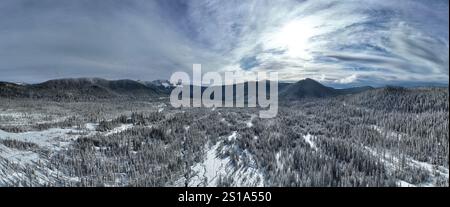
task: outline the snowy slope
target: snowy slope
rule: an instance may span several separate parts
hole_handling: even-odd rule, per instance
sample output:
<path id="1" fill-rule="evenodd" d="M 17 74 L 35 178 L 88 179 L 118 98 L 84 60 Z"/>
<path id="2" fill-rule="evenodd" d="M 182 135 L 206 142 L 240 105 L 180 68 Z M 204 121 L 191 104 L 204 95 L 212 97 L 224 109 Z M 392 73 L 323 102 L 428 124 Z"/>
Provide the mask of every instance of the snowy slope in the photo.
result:
<path id="1" fill-rule="evenodd" d="M 264 186 L 263 173 L 258 168 L 252 155 L 246 150 L 239 149 L 239 155 L 237 158 L 237 163 L 233 164 L 231 158 L 225 156 L 226 152 L 232 149 L 236 149 L 236 146 L 232 145 L 227 145 L 222 140 L 210 147 L 206 146 L 205 149 L 206 153 L 203 162 L 198 163 L 191 167 L 191 173 L 192 175 L 188 186 L 197 187 L 211 187 L 218 186 L 222 181 L 222 183 L 226 181 L 228 185 L 232 186 L 249 187 L 260 187 Z M 235 130 L 230 136 L 222 138 L 225 140 L 232 141 L 237 138 L 238 134 Z M 183 186 L 186 180 L 184 177 L 176 181 L 174 185 L 177 186 Z"/>

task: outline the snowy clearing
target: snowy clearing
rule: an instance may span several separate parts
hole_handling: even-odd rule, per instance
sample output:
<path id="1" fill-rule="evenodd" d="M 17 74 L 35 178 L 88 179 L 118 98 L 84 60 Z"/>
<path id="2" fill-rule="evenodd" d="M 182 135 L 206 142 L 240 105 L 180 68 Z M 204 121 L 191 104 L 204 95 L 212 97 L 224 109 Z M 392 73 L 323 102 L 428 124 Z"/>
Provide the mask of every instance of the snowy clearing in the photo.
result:
<path id="1" fill-rule="evenodd" d="M 303 136 L 304 139 L 309 145 L 312 149 L 317 151 L 318 149 L 315 144 L 313 140 L 314 139 L 316 138 L 312 135 L 308 133 L 308 134 Z"/>
<path id="2" fill-rule="evenodd" d="M 417 184 L 411 184 L 405 181 L 401 180 L 396 181 L 398 186 L 405 187 L 431 187 L 436 186 L 437 179 L 446 179 L 448 183 L 449 175 L 449 169 L 442 166 L 438 166 L 423 162 L 418 161 L 408 157 L 405 157 L 405 161 L 407 165 L 413 168 L 425 170 L 428 172 L 430 179 L 426 182 L 421 183 Z M 378 152 L 368 147 L 364 147 L 368 152 L 374 156 L 380 159 L 381 161 L 392 174 L 401 164 L 401 160 L 389 152 Z"/>
<path id="3" fill-rule="evenodd" d="M 221 140 L 211 147 L 205 147 L 205 156 L 203 162 L 198 163 L 191 167 L 191 171 L 192 175 L 187 186 L 200 187 L 212 187 L 220 185 L 226 182 L 229 186 L 252 187 L 260 187 L 264 186 L 263 174 L 259 170 L 253 157 L 248 151 L 239 149 L 239 155 L 237 158 L 237 162 L 233 162 L 230 157 L 220 158 L 229 150 L 237 148 L 233 145 L 226 145 Z M 175 182 L 175 186 L 183 186 L 186 180 L 184 177 Z M 227 137 L 227 140 L 234 140 L 237 136 L 237 132 L 234 131 L 231 135 Z"/>

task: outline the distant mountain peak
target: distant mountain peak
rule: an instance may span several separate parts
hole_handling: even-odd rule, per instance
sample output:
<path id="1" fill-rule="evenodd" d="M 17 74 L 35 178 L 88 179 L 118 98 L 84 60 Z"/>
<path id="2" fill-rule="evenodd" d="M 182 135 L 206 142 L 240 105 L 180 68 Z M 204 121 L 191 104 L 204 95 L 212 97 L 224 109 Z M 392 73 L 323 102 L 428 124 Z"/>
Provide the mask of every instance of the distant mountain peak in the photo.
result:
<path id="1" fill-rule="evenodd" d="M 297 82 L 284 87 L 280 91 L 280 95 L 281 99 L 290 100 L 299 100 L 305 98 L 320 98 L 331 97 L 346 94 L 352 94 L 361 92 L 373 89 L 372 87 L 361 87 L 342 89 L 337 89 L 330 87 L 326 86 L 315 80 L 310 78 L 306 78 Z"/>
<path id="2" fill-rule="evenodd" d="M 281 90 L 280 95 L 284 99 L 292 100 L 296 100 L 304 98 L 319 98 L 331 96 L 334 96 L 336 93 L 335 89 L 328 87 L 327 87 L 316 81 L 312 79 L 308 78 L 306 78 L 288 86 L 287 86 Z"/>
<path id="3" fill-rule="evenodd" d="M 306 78 L 302 80 L 299 81 L 302 82 L 300 81 L 309 82 L 314 82 L 318 83 L 319 82 L 315 80 L 310 78 Z"/>
<path id="4" fill-rule="evenodd" d="M 319 82 L 315 80 L 310 78 L 306 78 L 306 79 L 301 80 L 296 83 L 298 84 L 309 85 L 319 87 L 327 87 L 325 86 Z"/>

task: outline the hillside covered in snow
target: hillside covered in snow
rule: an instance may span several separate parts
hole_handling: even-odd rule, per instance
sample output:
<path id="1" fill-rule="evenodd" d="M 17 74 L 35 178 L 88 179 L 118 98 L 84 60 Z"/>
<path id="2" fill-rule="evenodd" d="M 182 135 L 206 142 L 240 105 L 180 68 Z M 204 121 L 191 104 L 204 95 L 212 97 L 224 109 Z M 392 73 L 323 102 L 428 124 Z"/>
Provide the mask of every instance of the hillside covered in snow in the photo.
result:
<path id="1" fill-rule="evenodd" d="M 18 98 L 0 98 L 0 186 L 235 186 L 395 186 L 449 186 L 449 171 L 448 88 L 420 88 L 410 89 L 389 87 L 364 91 L 360 93 L 302 99 L 289 102 L 282 102 L 277 117 L 269 119 L 258 118 L 258 108 L 172 108 L 165 97 L 148 101 L 136 100 L 125 101 L 112 100 L 77 101 Z"/>

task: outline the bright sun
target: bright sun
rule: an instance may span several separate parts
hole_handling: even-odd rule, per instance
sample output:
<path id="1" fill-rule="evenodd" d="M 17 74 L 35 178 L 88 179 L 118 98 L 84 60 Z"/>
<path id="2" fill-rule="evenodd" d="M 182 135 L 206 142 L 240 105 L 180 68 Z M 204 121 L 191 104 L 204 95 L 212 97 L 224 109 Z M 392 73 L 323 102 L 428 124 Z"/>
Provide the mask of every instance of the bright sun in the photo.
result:
<path id="1" fill-rule="evenodd" d="M 281 48 L 286 49 L 286 54 L 292 57 L 309 58 L 308 52 L 310 48 L 309 39 L 314 36 L 316 32 L 313 25 L 307 21 L 295 20 L 297 21 L 292 21 L 287 23 L 278 30 L 274 35 L 271 42 L 271 46 L 277 48 Z"/>

